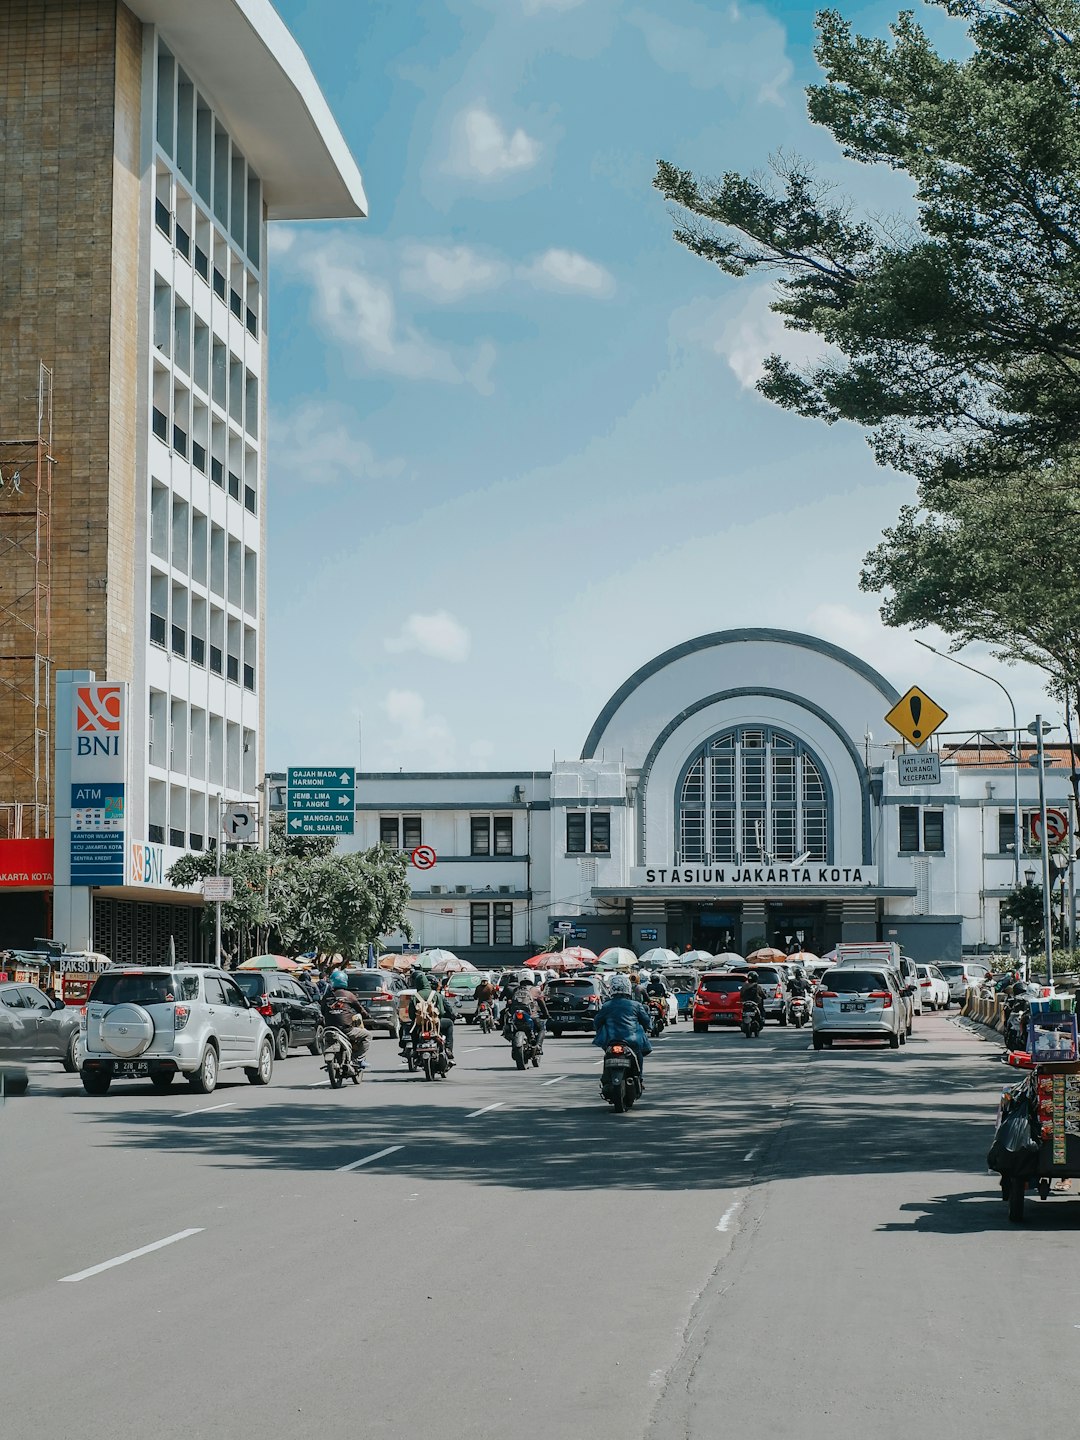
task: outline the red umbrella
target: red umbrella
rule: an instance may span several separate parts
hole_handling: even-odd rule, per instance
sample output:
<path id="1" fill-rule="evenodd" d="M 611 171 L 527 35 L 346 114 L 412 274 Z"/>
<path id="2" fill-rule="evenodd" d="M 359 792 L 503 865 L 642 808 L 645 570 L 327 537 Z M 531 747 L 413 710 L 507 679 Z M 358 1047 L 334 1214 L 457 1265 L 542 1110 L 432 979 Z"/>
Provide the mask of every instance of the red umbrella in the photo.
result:
<path id="1" fill-rule="evenodd" d="M 782 961 L 787 959 L 786 953 L 773 947 L 763 947 L 756 950 L 746 957 L 748 961 L 763 961 L 780 960 Z"/>
<path id="2" fill-rule="evenodd" d="M 574 955 L 565 955 L 562 951 L 537 957 L 528 963 L 531 968 L 540 969 L 551 969 L 564 973 L 568 971 L 584 969 L 587 962 Z"/>

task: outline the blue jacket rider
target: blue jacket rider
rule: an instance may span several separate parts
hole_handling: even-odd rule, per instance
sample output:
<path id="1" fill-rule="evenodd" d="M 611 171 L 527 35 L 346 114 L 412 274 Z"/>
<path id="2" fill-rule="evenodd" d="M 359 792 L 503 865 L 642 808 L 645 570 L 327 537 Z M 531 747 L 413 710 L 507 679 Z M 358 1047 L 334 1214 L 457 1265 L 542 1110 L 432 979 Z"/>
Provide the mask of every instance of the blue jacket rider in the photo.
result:
<path id="1" fill-rule="evenodd" d="M 631 998 L 629 978 L 624 975 L 616 975 L 611 982 L 611 997 L 596 1014 L 596 1028 L 592 1043 L 602 1049 L 615 1042 L 625 1043 L 634 1053 L 643 1072 L 643 1057 L 653 1050 L 648 1035 L 652 1021 L 646 1007 Z"/>

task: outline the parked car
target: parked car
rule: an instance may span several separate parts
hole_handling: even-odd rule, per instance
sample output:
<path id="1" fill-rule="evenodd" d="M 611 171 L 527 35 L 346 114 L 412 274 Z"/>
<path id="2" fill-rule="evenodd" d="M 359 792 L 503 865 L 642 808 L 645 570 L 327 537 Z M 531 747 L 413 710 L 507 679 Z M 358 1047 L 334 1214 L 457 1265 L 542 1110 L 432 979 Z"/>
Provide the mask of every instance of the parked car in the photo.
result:
<path id="1" fill-rule="evenodd" d="M 447 989 L 447 996 L 454 1011 L 455 1018 L 467 1021 L 475 1019 L 477 1008 L 474 992 L 481 980 L 492 976 L 476 971 L 457 972 L 449 978 Z"/>
<path id="2" fill-rule="evenodd" d="M 906 988 L 910 987 L 912 991 L 912 1008 L 913 1014 L 922 1015 L 922 991 L 919 983 L 918 968 L 916 962 L 908 956 L 901 955 L 899 972 L 902 986 Z"/>
<path id="3" fill-rule="evenodd" d="M 932 1010 L 949 1009 L 952 1003 L 948 984 L 938 967 L 931 965 L 917 965 L 918 981 L 924 1008 Z"/>
<path id="4" fill-rule="evenodd" d="M 700 975 L 698 986 L 693 998 L 691 1013 L 694 1031 L 700 1033 L 708 1030 L 710 1024 L 739 1025 L 742 1017 L 740 995 L 746 977 L 744 973 L 705 972 Z"/>
<path id="5" fill-rule="evenodd" d="M 819 1050 L 839 1039 L 882 1039 L 894 1050 L 906 1042 L 906 1012 L 896 972 L 886 967 L 874 969 L 853 964 L 835 968 L 825 973 L 815 993 L 812 1011 L 813 1049 Z"/>
<path id="6" fill-rule="evenodd" d="M 966 989 L 979 987 L 990 973 L 989 967 L 981 963 L 963 962 L 938 962 L 938 968 L 948 985 L 951 999 L 955 1001 L 963 1000 Z"/>
<path id="7" fill-rule="evenodd" d="M 52 999 L 36 986 L 28 983 L 0 983 L 0 1061 L 8 1061 L 20 1066 L 30 1061 L 59 1060 L 70 1074 L 79 1070 L 81 1055 L 81 1012 Z"/>
<path id="8" fill-rule="evenodd" d="M 545 987 L 544 996 L 551 1018 L 548 1024 L 551 1034 L 557 1038 L 567 1029 L 591 1033 L 595 1031 L 595 1015 L 605 1000 L 598 977 L 562 976 L 549 981 Z"/>
<path id="9" fill-rule="evenodd" d="M 251 1004 L 230 975 L 213 968 L 126 967 L 105 972 L 98 977 L 87 1001 L 81 1075 L 84 1088 L 90 1095 L 105 1095 L 115 1079 L 148 1079 L 155 1090 L 166 1092 L 178 1072 L 184 1075 L 196 1091 L 206 1094 L 214 1091 L 221 1071 L 241 1068 L 252 1084 L 269 1084 L 274 1065 L 274 1039 L 264 1017 Z"/>
<path id="10" fill-rule="evenodd" d="M 385 1031 L 393 1038 L 397 1039 L 399 1035 L 398 993 L 402 986 L 402 979 L 393 972 L 380 969 L 369 969 L 345 970 L 349 990 L 359 998 L 364 1008 L 367 1026 L 372 1029 Z"/>
<path id="11" fill-rule="evenodd" d="M 322 1007 L 289 973 L 281 971 L 241 971 L 232 972 L 232 978 L 266 1021 L 274 1038 L 276 1059 L 285 1060 L 291 1046 L 307 1046 L 312 1054 L 321 1054 L 323 1026 Z"/>

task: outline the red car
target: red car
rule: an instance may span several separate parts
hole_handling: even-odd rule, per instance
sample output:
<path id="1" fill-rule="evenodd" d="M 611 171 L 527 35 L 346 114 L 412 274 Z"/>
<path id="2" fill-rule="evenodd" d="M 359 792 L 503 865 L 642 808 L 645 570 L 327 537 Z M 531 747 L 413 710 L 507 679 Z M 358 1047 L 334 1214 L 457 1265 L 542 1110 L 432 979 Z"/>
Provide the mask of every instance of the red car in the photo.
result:
<path id="1" fill-rule="evenodd" d="M 697 1032 L 707 1031 L 710 1024 L 739 1025 L 742 1017 L 740 992 L 745 981 L 744 975 L 715 972 L 706 972 L 700 977 L 699 986 L 693 998 L 692 1011 L 693 1029 Z"/>

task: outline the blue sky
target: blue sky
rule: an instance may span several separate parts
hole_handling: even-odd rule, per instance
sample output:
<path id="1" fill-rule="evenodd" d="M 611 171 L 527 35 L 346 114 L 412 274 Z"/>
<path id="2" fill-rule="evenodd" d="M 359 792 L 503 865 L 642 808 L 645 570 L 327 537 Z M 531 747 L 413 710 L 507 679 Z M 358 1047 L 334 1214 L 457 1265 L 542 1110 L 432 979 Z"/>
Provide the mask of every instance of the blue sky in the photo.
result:
<path id="1" fill-rule="evenodd" d="M 857 583 L 859 560 L 913 492 L 910 481 L 877 469 L 859 432 L 790 417 L 752 389 L 760 359 L 776 347 L 797 358 L 806 339 L 783 336 L 760 283 L 732 280 L 675 245 L 671 217 L 650 182 L 659 156 L 708 174 L 761 168 L 780 149 L 802 153 L 873 209 L 902 208 L 906 195 L 893 178 L 848 165 L 805 117 L 802 90 L 813 75 L 811 7 L 682 0 L 276 0 L 305 51 L 364 174 L 371 215 L 361 223 L 276 226 L 271 247 L 268 765 L 361 760 L 365 769 L 530 768 L 577 755 L 596 712 L 625 676 L 661 649 L 704 631 L 758 624 L 805 630 L 851 647 L 904 688 L 919 682 L 964 726 L 1003 724 L 1007 710 L 998 692 L 883 628 Z M 1025 716 L 1040 706 L 1039 677 L 969 654 L 1001 675 Z M 863 30 L 882 30 L 891 6 L 846 11 Z"/>

